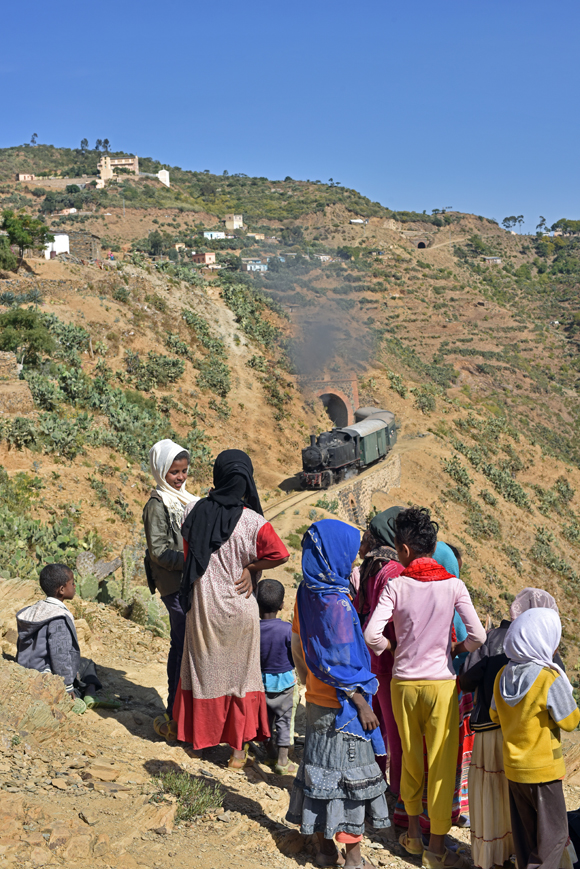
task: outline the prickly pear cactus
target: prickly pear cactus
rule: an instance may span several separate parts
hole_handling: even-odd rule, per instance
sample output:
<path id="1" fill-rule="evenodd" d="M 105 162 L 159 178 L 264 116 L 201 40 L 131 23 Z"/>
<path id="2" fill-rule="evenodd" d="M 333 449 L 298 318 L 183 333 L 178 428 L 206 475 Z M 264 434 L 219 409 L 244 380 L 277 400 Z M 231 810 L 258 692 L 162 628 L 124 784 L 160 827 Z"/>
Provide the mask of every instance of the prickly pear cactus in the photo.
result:
<path id="1" fill-rule="evenodd" d="M 162 637 L 168 637 L 170 629 L 168 616 L 162 604 L 157 597 L 152 595 L 147 587 L 139 586 L 132 591 L 132 605 L 131 620 L 142 625 L 150 630 L 156 635 Z"/>
<path id="2" fill-rule="evenodd" d="M 88 574 L 90 575 L 79 576 L 76 583 L 76 590 L 80 597 L 85 600 L 95 600 L 99 592 L 99 581 L 94 575 Z"/>
<path id="3" fill-rule="evenodd" d="M 121 555 L 122 569 L 121 596 L 124 600 L 128 599 L 132 582 L 135 576 L 136 566 L 135 549 L 127 545 L 123 549 Z"/>
<path id="4" fill-rule="evenodd" d="M 107 579 L 101 582 L 98 598 L 100 602 L 108 604 L 113 602 L 113 601 L 122 597 L 121 590 L 122 585 L 121 582 L 111 579 Z"/>

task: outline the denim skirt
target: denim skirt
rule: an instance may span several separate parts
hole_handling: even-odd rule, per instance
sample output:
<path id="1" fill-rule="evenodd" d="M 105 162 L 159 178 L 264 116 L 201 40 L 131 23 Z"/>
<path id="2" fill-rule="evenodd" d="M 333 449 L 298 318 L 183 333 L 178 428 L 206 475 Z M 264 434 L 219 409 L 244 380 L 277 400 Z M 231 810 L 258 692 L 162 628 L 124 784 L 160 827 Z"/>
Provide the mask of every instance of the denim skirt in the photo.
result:
<path id="1" fill-rule="evenodd" d="M 335 727 L 336 709 L 306 702 L 306 727 L 304 755 L 295 779 L 286 820 L 300 826 L 302 834 L 309 835 L 320 831 L 326 839 L 332 839 L 338 831 L 360 836 L 364 833 L 366 819 L 377 829 L 390 827 L 387 804 L 385 796 L 386 783 L 377 763 L 370 741 L 337 731 Z"/>

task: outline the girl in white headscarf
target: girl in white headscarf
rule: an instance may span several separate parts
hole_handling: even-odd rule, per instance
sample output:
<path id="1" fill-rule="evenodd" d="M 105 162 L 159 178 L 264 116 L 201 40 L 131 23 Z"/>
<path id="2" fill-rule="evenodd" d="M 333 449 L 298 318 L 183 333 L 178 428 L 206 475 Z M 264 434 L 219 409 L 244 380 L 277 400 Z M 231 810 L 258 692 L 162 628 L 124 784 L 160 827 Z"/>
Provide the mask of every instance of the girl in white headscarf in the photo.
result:
<path id="1" fill-rule="evenodd" d="M 580 721 L 580 712 L 573 697 L 571 685 L 563 670 L 553 659 L 561 638 L 561 624 L 559 616 L 553 609 L 539 607 L 526 610 L 514 620 L 507 632 L 503 647 L 509 662 L 496 677 L 490 713 L 492 720 L 500 724 L 503 734 L 503 755 L 505 774 L 508 780 L 512 832 L 518 868 L 559 869 L 568 839 L 568 820 L 561 781 L 566 773 L 560 738 L 560 730 L 573 731 Z"/>
<path id="2" fill-rule="evenodd" d="M 189 452 L 169 438 L 156 443 L 151 449 L 149 454 L 151 471 L 156 484 L 143 511 L 143 519 L 147 545 L 145 565 L 149 587 L 152 592 L 158 591 L 169 614 L 171 630 L 171 639 L 167 665 L 168 681 L 167 713 L 155 719 L 154 726 L 157 733 L 168 739 L 175 739 L 176 729 L 172 720 L 173 703 L 179 679 L 185 631 L 185 617 L 179 597 L 184 561 L 181 525 L 185 506 L 200 499 L 186 490 L 186 483 L 189 467 Z"/>

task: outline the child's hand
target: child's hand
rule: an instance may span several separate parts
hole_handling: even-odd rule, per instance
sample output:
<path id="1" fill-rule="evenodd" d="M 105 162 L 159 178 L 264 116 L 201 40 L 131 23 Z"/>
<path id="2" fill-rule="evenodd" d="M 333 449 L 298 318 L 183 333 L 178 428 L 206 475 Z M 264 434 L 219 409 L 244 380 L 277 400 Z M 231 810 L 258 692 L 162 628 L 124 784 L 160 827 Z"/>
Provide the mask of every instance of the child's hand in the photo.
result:
<path id="1" fill-rule="evenodd" d="M 235 581 L 235 586 L 236 590 L 239 595 L 245 594 L 246 600 L 250 596 L 253 590 L 252 574 L 248 568 L 244 568 L 240 579 Z"/>
<path id="2" fill-rule="evenodd" d="M 373 730 L 379 726 L 379 721 L 372 709 L 361 693 L 358 692 L 354 694 L 352 699 L 357 709 L 359 719 L 364 730 L 368 731 Z"/>

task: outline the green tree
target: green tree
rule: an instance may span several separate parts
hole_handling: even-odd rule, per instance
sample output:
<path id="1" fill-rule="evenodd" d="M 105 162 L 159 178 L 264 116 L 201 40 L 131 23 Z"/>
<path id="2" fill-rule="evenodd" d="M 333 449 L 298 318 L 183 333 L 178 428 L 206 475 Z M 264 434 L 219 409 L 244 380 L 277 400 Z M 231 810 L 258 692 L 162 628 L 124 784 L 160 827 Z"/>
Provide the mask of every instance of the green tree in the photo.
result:
<path id="1" fill-rule="evenodd" d="M 108 139 L 109 138 L 105 138 L 102 143 L 103 150 L 108 153 L 110 149 L 110 143 Z"/>
<path id="2" fill-rule="evenodd" d="M 8 240 L 5 236 L 0 236 L 0 269 L 3 269 L 11 271 L 15 271 L 17 268 L 17 257 L 12 252 Z"/>
<path id="3" fill-rule="evenodd" d="M 31 138 L 31 140 L 30 144 L 34 146 L 35 145 L 36 145 L 38 137 L 38 134 L 34 133 Z"/>
<path id="4" fill-rule="evenodd" d="M 0 315 L 0 350 L 15 352 L 19 363 L 35 364 L 41 353 L 49 354 L 55 349 L 55 341 L 45 324 L 43 316 L 32 308 L 28 309 L 15 308 Z"/>
<path id="5" fill-rule="evenodd" d="M 161 255 L 163 248 L 163 237 L 159 231 L 155 230 L 149 234 L 148 238 L 151 254 L 155 256 Z"/>
<path id="6" fill-rule="evenodd" d="M 76 194 L 81 192 L 81 190 L 79 186 L 75 184 L 70 184 L 66 186 L 65 191 L 68 194 Z"/>
<path id="7" fill-rule="evenodd" d="M 103 144 L 103 140 L 99 139 L 97 139 L 95 145 L 95 150 L 99 151 L 102 148 Z"/>
<path id="8" fill-rule="evenodd" d="M 87 151 L 89 147 L 89 143 L 87 138 L 83 138 L 81 141 L 80 146 L 82 152 L 83 152 Z"/>
<path id="9" fill-rule="evenodd" d="M 518 221 L 518 217 L 514 215 L 503 218 L 502 224 L 506 230 L 510 230 L 516 225 Z"/>
<path id="10" fill-rule="evenodd" d="M 47 242 L 54 241 L 54 237 L 44 222 L 21 212 L 17 214 L 8 208 L 2 212 L 2 221 L 0 228 L 6 232 L 10 245 L 18 245 L 19 259 L 17 265 L 16 272 L 22 263 L 25 249 L 42 249 Z"/>

